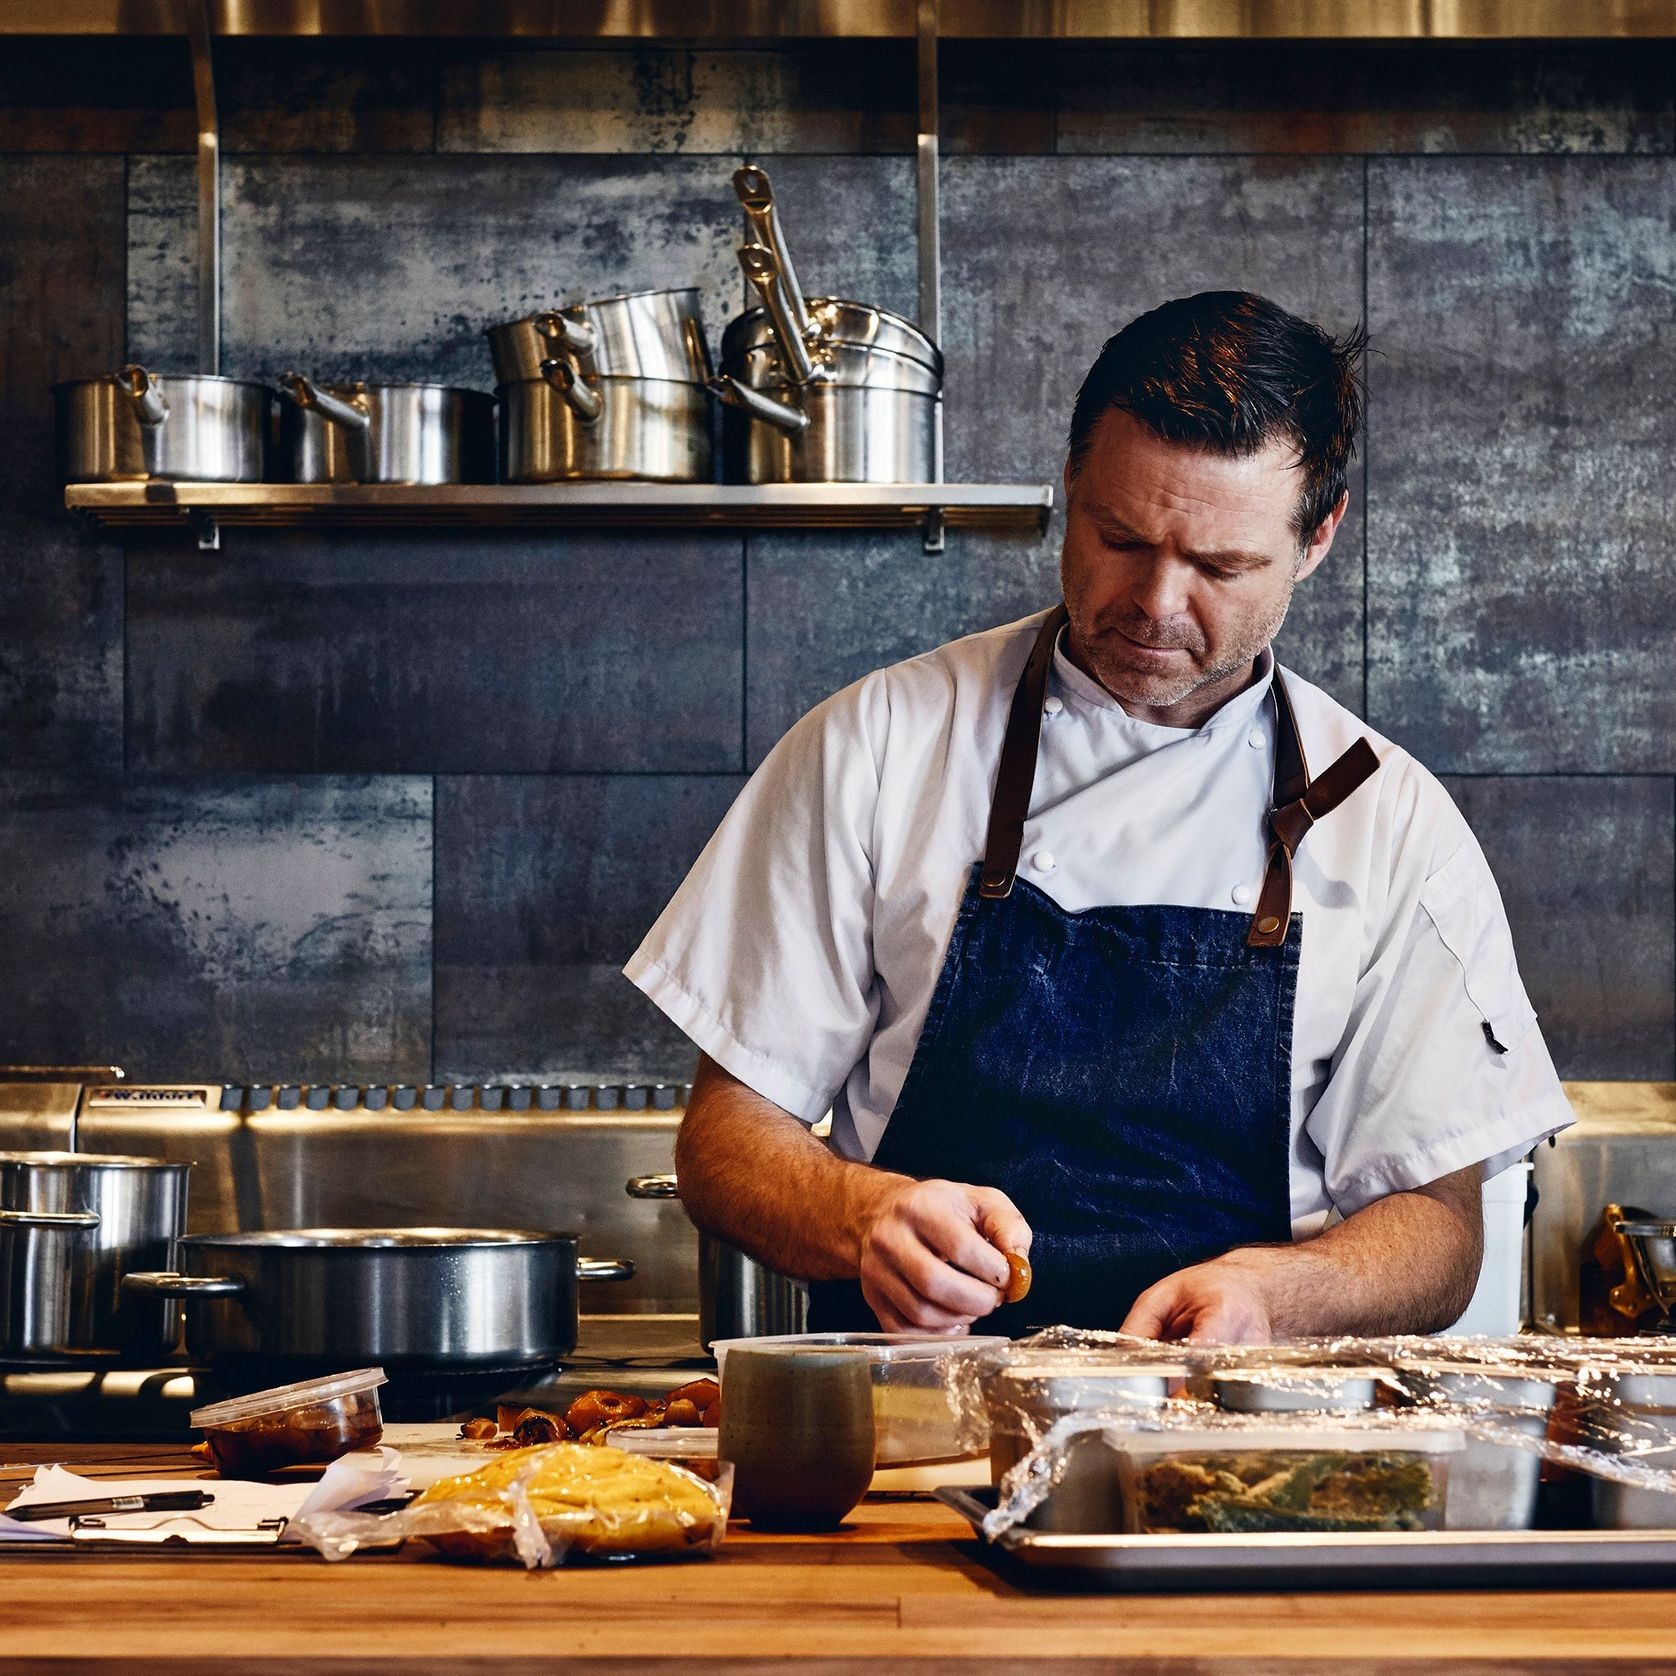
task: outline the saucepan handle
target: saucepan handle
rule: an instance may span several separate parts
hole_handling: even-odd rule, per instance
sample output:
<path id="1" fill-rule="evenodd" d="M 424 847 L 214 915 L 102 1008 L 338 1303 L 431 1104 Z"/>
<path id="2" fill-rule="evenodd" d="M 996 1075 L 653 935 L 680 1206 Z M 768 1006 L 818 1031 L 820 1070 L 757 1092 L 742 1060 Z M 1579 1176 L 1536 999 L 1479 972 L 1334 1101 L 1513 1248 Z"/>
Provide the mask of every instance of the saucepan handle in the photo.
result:
<path id="1" fill-rule="evenodd" d="M 596 349 L 598 335 L 594 327 L 585 322 L 577 321 L 557 311 L 550 311 L 534 317 L 536 326 L 541 335 L 578 356 L 591 356 Z"/>
<path id="2" fill-rule="evenodd" d="M 123 1289 L 147 1295 L 178 1298 L 217 1297 L 239 1295 L 245 1290 L 245 1281 L 235 1277 L 185 1275 L 166 1271 L 137 1271 L 124 1275 L 122 1281 Z"/>
<path id="3" fill-rule="evenodd" d="M 559 393 L 581 423 L 590 424 L 598 420 L 603 408 L 603 399 L 598 390 L 586 382 L 567 361 L 547 359 L 539 363 L 543 379 Z"/>
<path id="4" fill-rule="evenodd" d="M 282 375 L 279 381 L 281 389 L 299 408 L 316 410 L 322 419 L 350 431 L 364 433 L 370 429 L 371 420 L 370 413 L 366 408 L 332 395 L 305 376 L 295 372 L 289 372 Z"/>
<path id="5" fill-rule="evenodd" d="M 597 1259 L 579 1258 L 576 1264 L 576 1273 L 579 1281 L 598 1282 L 609 1282 L 627 1281 L 634 1277 L 636 1270 L 634 1262 L 626 1259 L 606 1258 Z"/>
<path id="6" fill-rule="evenodd" d="M 44 1212 L 13 1210 L 0 1210 L 0 1228 L 15 1227 L 66 1230 L 82 1230 L 97 1227 L 102 1219 L 96 1212 Z"/>
<path id="7" fill-rule="evenodd" d="M 672 1173 L 638 1175 L 629 1179 L 626 1184 L 626 1192 L 631 1198 L 653 1200 L 678 1200 L 680 1195 L 677 1177 Z"/>
<path id="8" fill-rule="evenodd" d="M 727 405 L 744 411 L 753 418 L 795 437 L 807 430 L 810 422 L 809 415 L 801 409 L 776 401 L 730 375 L 720 375 L 709 380 L 706 387 L 712 395 Z"/>
<path id="9" fill-rule="evenodd" d="M 152 376 L 144 366 L 129 363 L 117 376 L 116 382 L 132 399 L 137 420 L 143 426 L 151 429 L 161 425 L 171 410 Z"/>

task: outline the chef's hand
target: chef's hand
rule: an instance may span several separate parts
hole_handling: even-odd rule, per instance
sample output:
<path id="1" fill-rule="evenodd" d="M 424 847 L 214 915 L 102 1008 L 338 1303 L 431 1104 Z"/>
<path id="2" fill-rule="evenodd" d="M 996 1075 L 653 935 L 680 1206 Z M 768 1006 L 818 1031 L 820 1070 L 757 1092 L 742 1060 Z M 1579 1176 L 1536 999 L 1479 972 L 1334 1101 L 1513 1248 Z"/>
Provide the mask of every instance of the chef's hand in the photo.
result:
<path id="1" fill-rule="evenodd" d="M 1121 1332 L 1151 1339 L 1213 1343 L 1266 1344 L 1273 1340 L 1269 1299 L 1262 1269 L 1230 1256 L 1190 1267 L 1166 1277 L 1139 1295 L 1121 1326 Z"/>
<path id="2" fill-rule="evenodd" d="M 942 1180 L 904 1180 L 883 1193 L 862 1236 L 859 1277 L 863 1294 L 885 1331 L 962 1331 L 1000 1306 L 1010 1274 L 1004 1251 L 1028 1255 L 1033 1232 L 1007 1196 L 996 1189 Z"/>

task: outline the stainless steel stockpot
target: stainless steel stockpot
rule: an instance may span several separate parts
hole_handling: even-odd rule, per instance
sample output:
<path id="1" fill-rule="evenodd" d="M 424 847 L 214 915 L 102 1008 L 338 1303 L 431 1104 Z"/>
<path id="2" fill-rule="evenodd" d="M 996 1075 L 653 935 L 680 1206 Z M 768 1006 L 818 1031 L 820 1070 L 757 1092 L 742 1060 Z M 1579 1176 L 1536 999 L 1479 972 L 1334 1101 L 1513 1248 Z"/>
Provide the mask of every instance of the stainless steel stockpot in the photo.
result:
<path id="1" fill-rule="evenodd" d="M 362 381 L 318 385 L 303 375 L 287 372 L 279 382 L 285 399 L 280 407 L 280 457 L 288 480 L 303 483 L 449 484 L 493 482 L 495 469 L 494 398 L 482 392 L 425 383 L 371 383 Z"/>
<path id="2" fill-rule="evenodd" d="M 779 1336 L 804 1333 L 807 1325 L 808 1293 L 806 1285 L 755 1261 L 741 1250 L 699 1228 L 698 1272 L 701 1345 L 707 1350 L 718 1340 Z M 677 1176 L 664 1173 L 630 1178 L 626 1184 L 627 1195 L 638 1200 L 680 1200 Z"/>
<path id="3" fill-rule="evenodd" d="M 538 379 L 500 386 L 502 479 L 512 484 L 592 479 L 632 479 L 672 482 L 710 482 L 713 476 L 710 398 L 703 384 L 635 378 L 583 378 L 564 360 L 547 359 Z"/>
<path id="4" fill-rule="evenodd" d="M 731 482 L 930 482 L 938 478 L 938 448 L 941 366 L 886 349 L 843 343 L 827 343 L 810 382 L 797 383 L 778 348 L 754 342 L 760 310 L 736 320 L 724 341 L 723 375 L 711 386 L 724 405 L 722 435 L 724 479 Z"/>
<path id="5" fill-rule="evenodd" d="M 114 375 L 54 385 L 58 456 L 61 474 L 67 482 L 158 480 L 253 483 L 265 480 L 271 435 L 273 392 L 260 382 L 207 375 L 154 374 L 135 364 Z"/>
<path id="6" fill-rule="evenodd" d="M 700 294 L 696 287 L 635 292 L 568 305 L 490 328 L 487 332 L 498 385 L 539 381 L 543 362 L 563 355 L 586 378 L 633 378 L 704 384 L 712 371 L 700 310 Z"/>
<path id="7" fill-rule="evenodd" d="M 126 1274 L 169 1264 L 185 1225 L 189 1164 L 133 1157 L 43 1151 L 0 1153 L 0 1356 L 62 1358 L 114 1353 L 164 1355 L 173 1350 L 178 1323 L 176 1309 L 165 1300 L 127 1295 L 123 1283 Z"/>
<path id="8" fill-rule="evenodd" d="M 721 370 L 711 389 L 726 405 L 723 420 L 723 475 L 729 482 L 929 482 L 940 477 L 940 396 L 944 361 L 932 339 L 898 314 L 841 298 L 804 298 L 798 285 L 766 171 L 749 164 L 734 173 L 734 187 L 755 238 L 737 251 L 741 267 L 762 305 L 735 319 L 724 333 Z"/>
<path id="9" fill-rule="evenodd" d="M 576 1235 L 515 1230 L 435 1228 L 311 1229 L 188 1236 L 180 1241 L 178 1271 L 129 1274 L 130 1291 L 185 1301 L 187 1353 L 215 1364 L 227 1361 L 372 1363 L 394 1368 L 496 1369 L 545 1364 L 573 1350 L 577 1339 L 578 1281 L 627 1280 L 635 1271 L 628 1261 L 578 1259 Z"/>

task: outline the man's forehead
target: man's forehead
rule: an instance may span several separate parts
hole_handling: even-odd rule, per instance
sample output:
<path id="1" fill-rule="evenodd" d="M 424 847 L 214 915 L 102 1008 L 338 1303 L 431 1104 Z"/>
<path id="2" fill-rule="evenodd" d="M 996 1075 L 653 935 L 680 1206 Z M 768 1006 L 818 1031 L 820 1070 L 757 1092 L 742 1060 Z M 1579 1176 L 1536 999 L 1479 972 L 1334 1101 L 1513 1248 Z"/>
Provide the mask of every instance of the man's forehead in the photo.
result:
<path id="1" fill-rule="evenodd" d="M 1236 524 L 1258 534 L 1288 528 L 1301 486 L 1295 448 L 1279 438 L 1250 455 L 1227 455 L 1160 437 L 1128 413 L 1113 409 L 1096 426 L 1076 474 L 1075 493 L 1086 513 L 1122 522 L 1142 534 L 1150 524 L 1181 518 Z"/>

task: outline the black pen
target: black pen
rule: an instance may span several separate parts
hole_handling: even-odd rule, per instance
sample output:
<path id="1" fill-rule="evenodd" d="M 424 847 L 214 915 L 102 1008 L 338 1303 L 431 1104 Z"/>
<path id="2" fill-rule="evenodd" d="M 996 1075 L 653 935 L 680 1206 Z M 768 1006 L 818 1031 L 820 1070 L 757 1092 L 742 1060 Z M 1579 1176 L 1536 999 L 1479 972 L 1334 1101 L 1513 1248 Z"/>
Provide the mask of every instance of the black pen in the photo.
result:
<path id="1" fill-rule="evenodd" d="M 212 1503 L 215 1496 L 202 1490 L 194 1490 L 128 1495 L 51 1503 L 37 1503 L 18 1508 L 2 1510 L 5 1516 L 19 1521 L 36 1521 L 96 1515 L 170 1511 L 190 1511 L 200 1509 Z"/>

